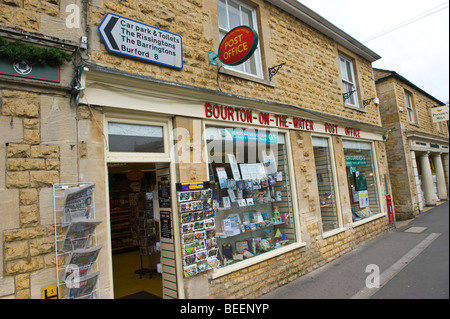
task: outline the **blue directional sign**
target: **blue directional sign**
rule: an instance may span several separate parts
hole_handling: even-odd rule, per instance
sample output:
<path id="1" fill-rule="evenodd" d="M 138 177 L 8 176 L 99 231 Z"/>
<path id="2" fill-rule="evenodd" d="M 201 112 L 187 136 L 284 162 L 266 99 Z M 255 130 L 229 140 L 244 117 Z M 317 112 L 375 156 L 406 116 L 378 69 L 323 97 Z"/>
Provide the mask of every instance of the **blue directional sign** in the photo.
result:
<path id="1" fill-rule="evenodd" d="M 178 69 L 183 69 L 183 63 L 182 37 L 176 34 L 147 25 L 133 20 L 110 13 L 108 13 L 104 18 L 98 28 L 99 31 L 108 50 L 111 52 L 160 64 Z"/>

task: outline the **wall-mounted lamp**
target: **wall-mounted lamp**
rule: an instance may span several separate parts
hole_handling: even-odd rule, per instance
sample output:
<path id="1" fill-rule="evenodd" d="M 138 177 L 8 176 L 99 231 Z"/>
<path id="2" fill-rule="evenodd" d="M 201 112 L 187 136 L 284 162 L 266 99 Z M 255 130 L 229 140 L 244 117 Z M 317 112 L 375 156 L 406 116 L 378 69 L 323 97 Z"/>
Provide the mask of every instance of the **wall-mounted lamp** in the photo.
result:
<path id="1" fill-rule="evenodd" d="M 380 102 L 378 97 L 374 97 L 374 98 L 366 100 L 363 101 L 363 103 L 364 107 L 368 106 L 373 100 L 375 105 L 377 107 L 378 107 L 380 103 Z"/>

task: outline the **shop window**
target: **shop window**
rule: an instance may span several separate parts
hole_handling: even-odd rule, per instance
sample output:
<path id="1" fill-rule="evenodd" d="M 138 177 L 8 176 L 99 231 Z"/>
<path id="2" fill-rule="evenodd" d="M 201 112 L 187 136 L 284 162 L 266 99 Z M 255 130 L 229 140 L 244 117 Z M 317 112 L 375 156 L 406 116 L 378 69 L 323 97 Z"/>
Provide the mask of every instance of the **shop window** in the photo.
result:
<path id="1" fill-rule="evenodd" d="M 325 232 L 335 229 L 340 228 L 341 224 L 336 202 L 335 185 L 334 170 L 332 169 L 331 152 L 330 154 L 329 138 L 314 137 L 312 138 L 316 171 L 316 175 L 318 186 L 322 224 L 323 230 Z"/>
<path id="2" fill-rule="evenodd" d="M 209 160 L 209 173 L 215 211 L 216 239 L 221 267 L 225 267 L 278 249 L 297 242 L 296 235 L 288 160 L 288 151 L 284 134 L 265 130 L 222 128 L 209 127 L 205 130 Z"/>
<path id="3" fill-rule="evenodd" d="M 351 106 L 359 107 L 358 96 L 356 81 L 353 63 L 353 61 L 342 55 L 339 56 L 340 62 L 340 68 L 342 80 L 343 88 L 344 103 Z"/>
<path id="4" fill-rule="evenodd" d="M 381 213 L 376 178 L 377 176 L 374 165 L 374 156 L 372 148 L 372 143 L 349 140 L 344 140 L 343 143 L 349 190 L 352 214 L 353 221 L 359 221 L 374 215 Z"/>
<path id="5" fill-rule="evenodd" d="M 151 153 L 165 153 L 164 147 L 163 126 L 158 126 L 141 125 L 109 122 L 108 125 L 108 144 L 110 152 L 128 152 Z"/>
<path id="6" fill-rule="evenodd" d="M 244 25 L 248 26 L 257 31 L 257 17 L 255 8 L 249 6 L 239 1 L 231 0 L 217 0 L 219 26 L 220 40 L 222 40 L 225 35 L 234 28 L 238 26 Z M 224 68 L 257 77 L 262 78 L 261 56 L 259 46 L 258 48 L 249 60 L 242 64 L 235 66 L 224 65 Z"/>
<path id="7" fill-rule="evenodd" d="M 414 124 L 418 124 L 415 108 L 413 104 L 413 101 L 412 94 L 406 91 L 405 92 L 405 102 L 407 111 L 408 119 L 409 123 Z"/>

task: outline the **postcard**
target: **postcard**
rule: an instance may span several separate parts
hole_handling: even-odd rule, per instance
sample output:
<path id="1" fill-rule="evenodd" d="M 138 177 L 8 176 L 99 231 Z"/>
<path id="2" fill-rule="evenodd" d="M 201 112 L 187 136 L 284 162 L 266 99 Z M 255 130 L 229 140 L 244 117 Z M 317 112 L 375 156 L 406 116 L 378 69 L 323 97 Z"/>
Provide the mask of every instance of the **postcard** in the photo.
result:
<path id="1" fill-rule="evenodd" d="M 184 274 L 185 278 L 187 278 L 196 275 L 198 273 L 197 268 L 197 264 L 192 264 L 194 265 L 191 265 L 184 267 Z"/>
<path id="2" fill-rule="evenodd" d="M 228 179 L 226 171 L 224 167 L 217 167 L 216 169 L 220 187 L 221 189 L 225 189 L 228 187 L 227 184 L 227 179 Z"/>
<path id="3" fill-rule="evenodd" d="M 193 231 L 194 227 L 194 223 L 188 223 L 186 224 L 182 224 L 182 232 L 183 234 L 188 233 L 194 232 Z"/>
<path id="4" fill-rule="evenodd" d="M 203 230 L 204 228 L 204 221 L 197 221 L 195 222 L 194 223 L 193 229 L 196 231 L 199 230 Z"/>

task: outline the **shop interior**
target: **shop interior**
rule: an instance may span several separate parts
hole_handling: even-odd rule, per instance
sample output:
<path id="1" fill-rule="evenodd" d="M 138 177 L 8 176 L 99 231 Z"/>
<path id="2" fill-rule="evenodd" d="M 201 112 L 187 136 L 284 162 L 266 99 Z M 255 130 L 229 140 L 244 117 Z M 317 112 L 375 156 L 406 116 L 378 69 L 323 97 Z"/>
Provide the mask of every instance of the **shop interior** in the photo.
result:
<path id="1" fill-rule="evenodd" d="M 159 229 L 159 221 L 157 191 L 157 179 L 155 163 L 115 163 L 108 165 L 110 213 L 113 272 L 114 299 L 153 299 L 162 298 L 162 278 L 160 266 Z"/>

